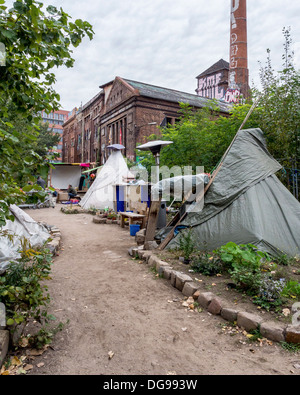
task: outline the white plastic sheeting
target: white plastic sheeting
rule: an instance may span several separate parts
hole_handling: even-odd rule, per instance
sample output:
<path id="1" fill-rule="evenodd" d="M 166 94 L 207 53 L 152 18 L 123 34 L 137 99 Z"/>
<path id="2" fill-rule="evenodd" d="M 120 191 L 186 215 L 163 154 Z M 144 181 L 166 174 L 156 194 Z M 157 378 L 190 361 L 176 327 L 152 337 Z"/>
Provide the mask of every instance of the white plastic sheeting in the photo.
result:
<path id="1" fill-rule="evenodd" d="M 59 189 L 67 189 L 68 185 L 72 185 L 74 187 L 78 187 L 80 178 L 81 176 L 81 167 L 78 165 L 57 165 L 51 172 L 51 184 L 54 188 Z"/>
<path id="2" fill-rule="evenodd" d="M 14 261 L 20 257 L 21 240 L 25 238 L 29 241 L 32 247 L 36 248 L 41 246 L 49 239 L 50 235 L 46 227 L 38 223 L 34 220 L 26 213 L 16 205 L 11 205 L 10 208 L 11 213 L 15 216 L 15 220 L 13 221 L 8 220 L 5 226 L 1 227 L 0 230 L 10 235 L 14 235 L 12 242 L 10 238 L 2 235 L 0 237 L 0 274 L 9 265 L 11 261 Z"/>
<path id="3" fill-rule="evenodd" d="M 172 198 L 176 201 L 180 201 L 186 196 L 195 188 L 195 195 L 199 193 L 204 189 L 205 184 L 207 184 L 209 180 L 208 176 L 205 174 L 198 174 L 196 175 L 192 175 L 178 176 L 164 179 L 152 186 L 151 192 L 153 200 L 158 200 L 159 195 L 162 195 L 162 200 L 168 201 Z"/>
<path id="4" fill-rule="evenodd" d="M 84 209 L 94 208 L 99 209 L 103 209 L 107 207 L 113 209 L 115 197 L 114 194 L 114 185 L 125 185 L 128 178 L 133 178 L 133 175 L 130 173 L 127 165 L 121 151 L 113 151 L 97 176 L 93 183 L 80 202 L 80 206 Z"/>

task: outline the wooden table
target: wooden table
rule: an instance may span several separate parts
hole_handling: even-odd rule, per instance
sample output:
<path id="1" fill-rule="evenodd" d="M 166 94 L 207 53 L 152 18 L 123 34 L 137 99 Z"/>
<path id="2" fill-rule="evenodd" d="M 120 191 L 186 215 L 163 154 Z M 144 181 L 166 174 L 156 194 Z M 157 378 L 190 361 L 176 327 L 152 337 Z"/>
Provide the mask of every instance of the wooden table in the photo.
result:
<path id="1" fill-rule="evenodd" d="M 120 225 L 123 229 L 125 225 L 125 218 L 129 218 L 129 225 L 132 225 L 134 220 L 135 221 L 138 220 L 142 220 L 142 224 L 141 229 L 145 228 L 146 226 L 146 215 L 139 214 L 131 212 L 119 212 L 121 219 Z"/>

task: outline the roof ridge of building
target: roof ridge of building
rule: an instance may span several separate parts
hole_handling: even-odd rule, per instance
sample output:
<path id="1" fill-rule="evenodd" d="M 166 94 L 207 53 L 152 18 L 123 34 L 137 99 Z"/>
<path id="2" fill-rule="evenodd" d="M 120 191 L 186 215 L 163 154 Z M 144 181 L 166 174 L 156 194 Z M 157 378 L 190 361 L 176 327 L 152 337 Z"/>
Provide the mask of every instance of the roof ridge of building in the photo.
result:
<path id="1" fill-rule="evenodd" d="M 215 63 L 207 69 L 198 75 L 196 78 L 199 78 L 207 74 L 213 73 L 218 71 L 224 68 L 228 69 L 229 71 L 229 63 L 225 60 L 222 57 L 220 60 Z"/>

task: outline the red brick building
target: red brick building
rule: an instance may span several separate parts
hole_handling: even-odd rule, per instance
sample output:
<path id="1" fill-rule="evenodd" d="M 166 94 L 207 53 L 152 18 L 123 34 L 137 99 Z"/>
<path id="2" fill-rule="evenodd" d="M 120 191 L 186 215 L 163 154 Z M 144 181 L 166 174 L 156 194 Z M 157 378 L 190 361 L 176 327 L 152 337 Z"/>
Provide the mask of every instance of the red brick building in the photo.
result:
<path id="1" fill-rule="evenodd" d="M 62 160 L 63 142 L 63 125 L 66 121 L 68 118 L 69 111 L 63 110 L 57 110 L 59 111 L 55 111 L 48 114 L 44 111 L 41 112 L 42 121 L 45 123 L 48 122 L 49 124 L 49 129 L 52 129 L 54 133 L 59 133 L 61 136 L 61 140 L 57 146 L 53 148 L 53 152 L 54 152 L 59 154 L 58 158 L 55 159 L 55 162 L 61 162 Z"/>
<path id="2" fill-rule="evenodd" d="M 147 137 L 153 134 L 160 134 L 158 127 L 174 123 L 178 117 L 179 102 L 188 103 L 196 109 L 202 108 L 209 103 L 208 99 L 191 94 L 122 78 L 118 76 L 112 81 L 100 86 L 101 91 L 81 108 L 72 114 L 63 126 L 64 130 L 63 137 L 63 161 L 71 163 L 88 162 L 96 164 L 104 164 L 108 154 L 106 147 L 111 144 L 120 143 L 125 146 L 124 155 L 133 162 L 136 158 L 135 151 L 137 144 L 147 142 Z M 220 101 L 220 114 L 228 116 L 229 106 L 225 103 Z"/>
<path id="3" fill-rule="evenodd" d="M 197 87 L 196 92 L 198 96 L 204 97 L 212 99 L 225 100 L 226 92 L 228 88 L 229 66 L 228 62 L 222 59 L 221 59 L 195 78 L 197 78 Z"/>

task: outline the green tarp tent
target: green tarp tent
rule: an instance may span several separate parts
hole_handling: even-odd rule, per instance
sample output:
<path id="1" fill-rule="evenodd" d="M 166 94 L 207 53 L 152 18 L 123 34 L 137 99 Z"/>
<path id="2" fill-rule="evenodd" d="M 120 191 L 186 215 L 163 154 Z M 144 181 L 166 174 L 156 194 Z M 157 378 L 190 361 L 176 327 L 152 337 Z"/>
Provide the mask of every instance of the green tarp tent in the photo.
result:
<path id="1" fill-rule="evenodd" d="M 192 235 L 198 249 L 211 251 L 231 241 L 240 244 L 252 243 L 262 250 L 274 255 L 285 254 L 291 256 L 300 256 L 300 204 L 274 174 L 281 169 L 281 165 L 268 153 L 263 132 L 259 129 L 246 129 L 238 132 L 232 145 L 223 159 L 223 163 L 216 177 L 205 195 L 204 206 L 201 211 L 188 213 L 180 225 L 177 235 L 171 240 L 167 247 L 168 249 L 178 247 L 181 233 L 187 231 L 182 226 L 192 228 Z"/>

